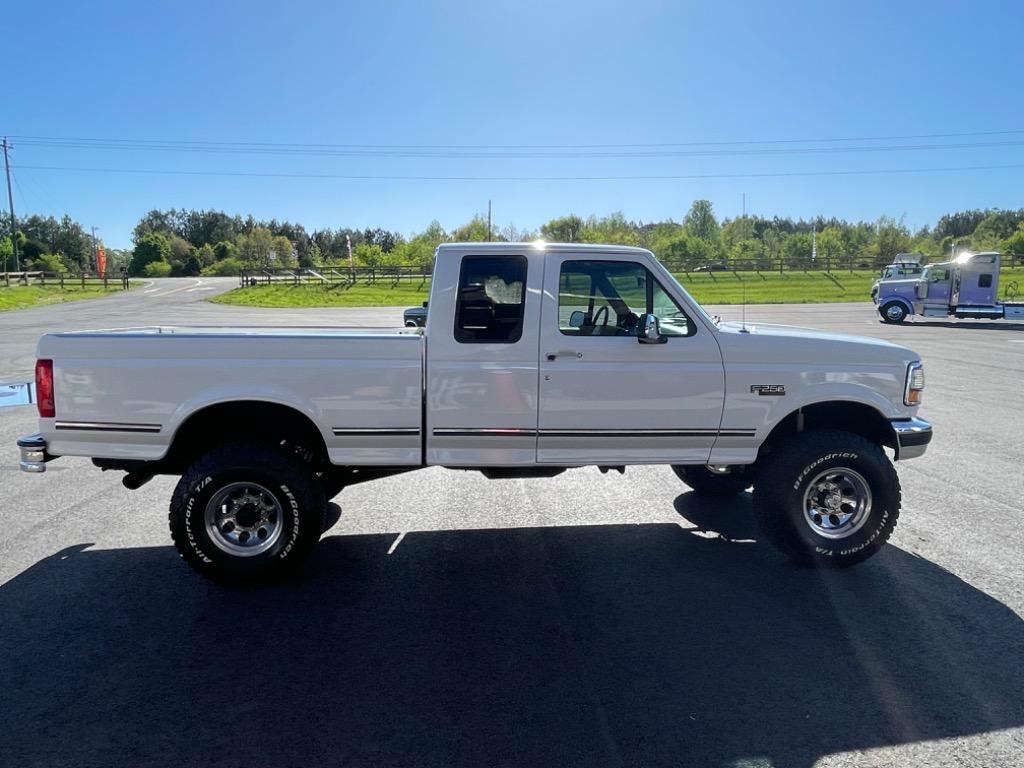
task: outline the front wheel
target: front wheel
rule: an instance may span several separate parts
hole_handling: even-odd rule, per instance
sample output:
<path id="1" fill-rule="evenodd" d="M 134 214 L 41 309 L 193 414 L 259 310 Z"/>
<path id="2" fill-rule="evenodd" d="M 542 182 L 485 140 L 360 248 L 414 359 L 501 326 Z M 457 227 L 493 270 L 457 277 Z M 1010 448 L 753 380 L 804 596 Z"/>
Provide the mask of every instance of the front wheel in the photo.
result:
<path id="1" fill-rule="evenodd" d="M 890 324 L 899 324 L 904 321 L 908 313 L 905 306 L 901 303 L 897 301 L 891 301 L 880 307 L 879 312 L 883 321 Z"/>
<path id="2" fill-rule="evenodd" d="M 216 581 L 245 584 L 269 581 L 291 570 L 311 552 L 320 538 L 326 506 L 323 488 L 308 464 L 294 452 L 275 445 L 233 444 L 214 449 L 199 459 L 184 473 L 173 494 L 169 514 L 170 533 L 181 557 L 198 572 Z"/>
<path id="3" fill-rule="evenodd" d="M 751 486 L 753 481 L 748 468 L 744 467 L 736 467 L 727 472 L 719 472 L 703 465 L 672 465 L 672 469 L 679 479 L 699 494 L 711 496 L 729 496 L 741 493 Z"/>
<path id="4" fill-rule="evenodd" d="M 836 567 L 849 566 L 867 559 L 880 549 L 894 531 L 900 510 L 901 490 L 895 470 L 882 449 L 859 435 L 835 430 L 806 431 L 775 447 L 759 469 L 759 483 L 754 492 L 753 509 L 764 536 L 791 559 L 804 563 Z"/>

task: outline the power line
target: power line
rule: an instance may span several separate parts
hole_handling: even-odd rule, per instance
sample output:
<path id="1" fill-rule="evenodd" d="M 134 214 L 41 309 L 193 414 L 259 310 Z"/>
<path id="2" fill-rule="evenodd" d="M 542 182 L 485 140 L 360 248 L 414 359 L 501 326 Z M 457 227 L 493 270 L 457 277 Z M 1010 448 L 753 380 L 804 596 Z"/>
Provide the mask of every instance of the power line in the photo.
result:
<path id="1" fill-rule="evenodd" d="M 50 166 L 28 165 L 10 166 L 19 169 L 96 173 L 240 177 L 342 180 L 397 181 L 503 181 L 508 182 L 529 181 L 638 181 L 805 177 L 908 174 L 1004 170 L 1024 168 L 1024 163 L 991 165 L 920 168 L 874 169 L 740 173 L 641 175 L 556 176 L 430 175 L 383 175 L 213 171 L 191 170 Z"/>
<path id="2" fill-rule="evenodd" d="M 1002 148 L 1024 146 L 1024 139 L 1013 140 L 853 146 L 728 148 L 724 149 L 651 149 L 626 151 L 616 150 L 591 150 L 583 149 L 534 151 L 489 149 L 485 150 L 397 149 L 329 149 L 274 147 L 247 145 L 196 145 L 181 143 L 122 142 L 102 140 L 44 140 L 20 139 L 20 145 L 58 149 L 74 149 L 236 155 L 260 155 L 332 157 L 447 159 L 632 159 L 652 158 L 777 156 L 951 150 Z"/>
<path id="3" fill-rule="evenodd" d="M 21 141 L 58 142 L 104 142 L 149 145 L 172 145 L 206 147 L 247 147 L 313 149 L 401 149 L 492 150 L 515 149 L 533 150 L 544 149 L 634 149 L 676 147 L 733 146 L 760 144 L 770 145 L 781 144 L 807 144 L 878 141 L 894 141 L 1015 135 L 1024 134 L 1024 129 L 1007 129 L 1003 130 L 849 137 L 800 138 L 644 143 L 544 144 L 371 144 L 349 143 L 294 143 L 141 139 L 81 137 L 13 136 Z"/>

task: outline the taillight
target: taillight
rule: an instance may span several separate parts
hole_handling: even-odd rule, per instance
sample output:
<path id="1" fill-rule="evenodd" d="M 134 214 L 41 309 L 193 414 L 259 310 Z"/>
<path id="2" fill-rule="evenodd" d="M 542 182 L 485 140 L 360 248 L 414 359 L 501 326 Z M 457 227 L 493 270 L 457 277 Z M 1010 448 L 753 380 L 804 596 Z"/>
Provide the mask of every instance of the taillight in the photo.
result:
<path id="1" fill-rule="evenodd" d="M 39 359 L 36 364 L 35 372 L 37 407 L 41 418 L 55 418 L 54 386 L 53 381 L 53 361 L 46 359 Z"/>

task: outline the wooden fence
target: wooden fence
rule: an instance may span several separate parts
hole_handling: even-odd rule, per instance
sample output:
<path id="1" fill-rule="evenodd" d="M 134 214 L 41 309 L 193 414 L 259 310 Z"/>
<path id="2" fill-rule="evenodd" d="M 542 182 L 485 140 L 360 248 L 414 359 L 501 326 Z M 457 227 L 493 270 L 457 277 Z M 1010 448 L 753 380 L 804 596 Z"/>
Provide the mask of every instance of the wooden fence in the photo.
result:
<path id="1" fill-rule="evenodd" d="M 62 290 L 74 287 L 84 288 L 88 286 L 95 287 L 101 286 L 105 289 L 126 289 L 130 286 L 127 274 L 120 273 L 113 275 L 107 274 L 103 276 L 80 273 L 33 271 L 22 271 L 20 272 L 0 272 L 0 287 L 8 287 L 20 285 L 26 286 L 33 285 L 58 287 Z"/>
<path id="2" fill-rule="evenodd" d="M 389 283 L 394 287 L 400 285 L 403 281 L 423 285 L 431 276 L 431 267 L 361 267 L 347 268 L 326 267 L 315 269 L 311 268 L 281 269 L 243 269 L 240 274 L 240 285 L 245 286 L 266 285 L 280 283 L 297 285 L 304 284 L 317 284 L 328 286 L 350 287 L 359 284 L 374 285 L 380 283 Z"/>
<path id="3" fill-rule="evenodd" d="M 431 266 L 415 267 L 336 267 L 281 269 L 243 269 L 240 274 L 240 286 L 251 286 L 277 284 L 317 284 L 327 286 L 349 287 L 358 284 L 372 285 L 380 283 L 389 283 L 394 287 L 404 282 L 417 282 L 421 285 L 431 278 Z M 688 276 L 704 274 L 715 280 L 716 274 L 744 272 L 765 273 L 847 273 L 869 271 L 877 273 L 890 263 L 889 259 L 858 258 L 841 260 L 823 257 L 800 264 L 787 263 L 784 259 L 764 257 L 756 259 L 723 259 L 703 265 L 686 264 L 667 259 L 660 260 L 671 272 Z M 1024 254 L 1003 254 L 1002 269 L 1024 265 Z"/>

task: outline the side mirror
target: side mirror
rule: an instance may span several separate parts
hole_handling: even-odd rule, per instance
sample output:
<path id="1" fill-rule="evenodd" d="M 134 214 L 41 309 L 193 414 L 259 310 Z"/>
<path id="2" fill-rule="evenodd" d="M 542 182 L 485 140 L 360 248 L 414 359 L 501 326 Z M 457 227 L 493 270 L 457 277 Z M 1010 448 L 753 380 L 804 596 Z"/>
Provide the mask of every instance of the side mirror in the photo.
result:
<path id="1" fill-rule="evenodd" d="M 578 310 L 572 312 L 569 319 L 569 326 L 572 328 L 581 328 L 585 322 L 586 316 L 584 312 Z"/>
<path id="2" fill-rule="evenodd" d="M 637 325 L 637 334 L 638 342 L 644 344 L 662 344 L 667 342 L 667 337 L 661 334 L 659 322 L 657 316 L 650 314 L 641 315 L 640 321 Z"/>
<path id="3" fill-rule="evenodd" d="M 928 283 L 923 280 L 917 283 L 916 290 L 916 297 L 920 299 L 926 299 L 928 296 Z"/>

